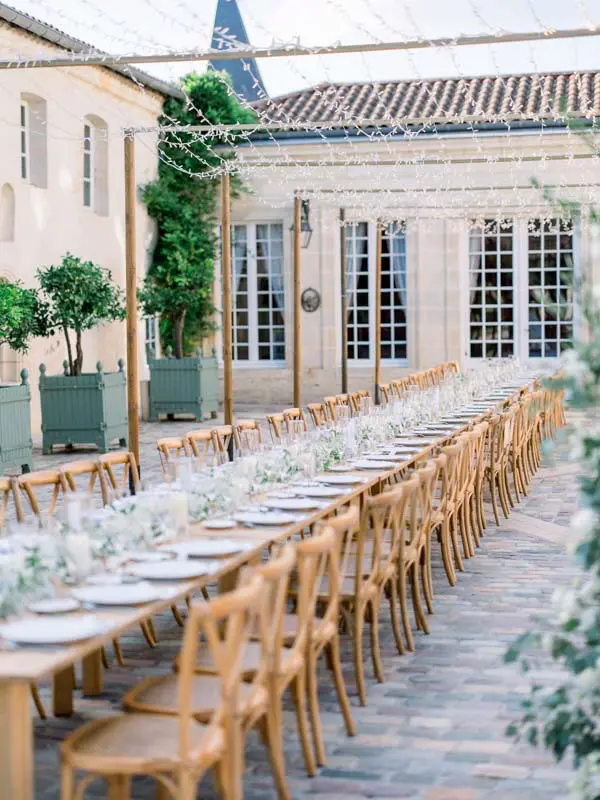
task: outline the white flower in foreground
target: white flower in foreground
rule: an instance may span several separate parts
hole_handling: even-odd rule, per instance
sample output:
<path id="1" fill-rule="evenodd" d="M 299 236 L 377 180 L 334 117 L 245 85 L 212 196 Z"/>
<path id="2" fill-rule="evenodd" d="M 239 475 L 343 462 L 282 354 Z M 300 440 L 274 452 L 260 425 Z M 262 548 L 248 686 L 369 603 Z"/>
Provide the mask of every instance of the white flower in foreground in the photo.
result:
<path id="1" fill-rule="evenodd" d="M 596 513 L 593 509 L 586 507 L 579 510 L 573 517 L 571 521 L 570 528 L 573 533 L 579 540 L 584 539 L 594 532 L 598 522 L 598 518 Z"/>

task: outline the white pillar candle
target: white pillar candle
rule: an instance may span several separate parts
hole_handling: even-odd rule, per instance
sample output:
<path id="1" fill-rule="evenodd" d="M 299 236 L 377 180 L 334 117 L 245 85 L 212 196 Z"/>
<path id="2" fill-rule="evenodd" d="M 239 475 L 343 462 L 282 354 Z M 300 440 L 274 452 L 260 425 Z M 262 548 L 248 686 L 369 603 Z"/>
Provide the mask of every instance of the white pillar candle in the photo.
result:
<path id="1" fill-rule="evenodd" d="M 186 533 L 188 525 L 188 496 L 186 492 L 178 491 L 173 491 L 169 493 L 169 504 L 171 517 L 178 533 Z"/>
<path id="2" fill-rule="evenodd" d="M 65 545 L 68 557 L 74 565 L 76 574 L 75 576 L 78 581 L 84 579 L 91 573 L 93 564 L 91 542 L 89 534 L 80 532 L 70 532 L 65 537 Z"/>

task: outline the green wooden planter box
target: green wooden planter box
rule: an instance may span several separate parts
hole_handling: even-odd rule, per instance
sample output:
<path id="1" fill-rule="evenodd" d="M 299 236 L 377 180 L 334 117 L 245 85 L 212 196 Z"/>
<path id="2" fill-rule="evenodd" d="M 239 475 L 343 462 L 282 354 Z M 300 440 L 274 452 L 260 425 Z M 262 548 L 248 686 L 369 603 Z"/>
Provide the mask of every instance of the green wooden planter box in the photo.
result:
<path id="1" fill-rule="evenodd" d="M 40 376 L 39 385 L 41 401 L 43 444 L 43 454 L 50 454 L 54 445 L 61 444 L 69 447 L 75 444 L 95 444 L 102 453 L 107 452 L 111 442 L 117 439 L 122 446 L 126 446 L 128 434 L 126 381 L 124 362 L 121 358 L 118 362 L 119 372 L 104 373 L 101 361 L 97 363 L 96 373 L 88 373 L 72 377 L 68 373 L 68 363 L 64 362 L 65 374 L 60 376 L 47 376 L 45 364 L 40 365 Z"/>
<path id="2" fill-rule="evenodd" d="M 30 408 L 30 402 L 31 396 L 27 370 L 23 369 L 21 373 L 21 385 L 0 386 L 0 473 L 8 468 L 13 469 L 19 469 L 23 472 L 29 472 L 32 467 L 32 446 Z"/>
<path id="3" fill-rule="evenodd" d="M 161 415 L 173 416 L 179 414 L 193 415 L 197 420 L 203 420 L 205 413 L 215 417 L 218 409 L 218 368 L 215 349 L 211 357 L 205 358 L 199 355 L 180 359 L 170 358 L 149 358 L 150 375 L 149 398 L 149 417 L 151 421 L 157 421 Z"/>

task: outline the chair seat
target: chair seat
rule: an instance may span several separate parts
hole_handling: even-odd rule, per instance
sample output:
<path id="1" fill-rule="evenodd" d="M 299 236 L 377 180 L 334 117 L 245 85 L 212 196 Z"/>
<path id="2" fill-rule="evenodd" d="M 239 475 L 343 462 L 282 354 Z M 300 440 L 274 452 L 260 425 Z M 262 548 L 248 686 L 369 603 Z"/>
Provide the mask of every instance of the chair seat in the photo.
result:
<path id="1" fill-rule="evenodd" d="M 250 641 L 245 648 L 241 664 L 241 672 L 243 680 L 251 680 L 263 662 L 262 645 L 256 641 Z M 304 660 L 301 655 L 283 646 L 281 653 L 280 667 L 282 675 L 295 675 L 303 666 Z M 196 659 L 195 668 L 196 674 L 211 675 L 217 671 L 208 650 L 201 650 Z M 177 657 L 175 663 L 178 668 L 179 657 Z"/>
<path id="2" fill-rule="evenodd" d="M 131 711 L 165 715 L 174 715 L 178 714 L 179 696 L 179 676 L 174 674 L 147 679 L 127 693 L 123 699 L 123 705 L 126 710 Z M 215 675 L 195 675 L 191 685 L 191 706 L 194 715 L 199 722 L 209 722 L 221 699 L 221 679 Z M 248 717 L 261 707 L 265 707 L 267 700 L 267 692 L 264 688 L 242 683 L 240 687 L 239 701 L 241 716 Z"/>
<path id="3" fill-rule="evenodd" d="M 315 642 L 326 642 L 330 640 L 337 630 L 335 625 L 332 622 L 326 621 L 318 617 L 314 617 L 311 628 L 311 639 Z M 285 614 L 283 621 L 283 639 L 285 644 L 288 645 L 292 643 L 296 636 L 299 617 L 295 614 Z"/>
<path id="4" fill-rule="evenodd" d="M 160 715 L 127 713 L 90 722 L 75 732 L 62 746 L 63 756 L 73 767 L 110 774 L 168 771 L 179 765 L 179 718 Z M 190 741 L 191 759 L 199 764 L 214 763 L 221 758 L 225 748 L 225 737 L 221 728 L 193 723 L 190 730 Z"/>

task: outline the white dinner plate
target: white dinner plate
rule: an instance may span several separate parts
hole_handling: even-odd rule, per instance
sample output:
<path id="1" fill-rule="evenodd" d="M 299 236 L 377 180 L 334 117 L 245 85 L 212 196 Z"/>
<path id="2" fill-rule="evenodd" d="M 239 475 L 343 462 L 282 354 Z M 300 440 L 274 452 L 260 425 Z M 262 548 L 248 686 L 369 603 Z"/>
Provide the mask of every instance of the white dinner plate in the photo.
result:
<path id="1" fill-rule="evenodd" d="M 316 478 L 317 482 L 335 485 L 351 485 L 364 483 L 364 478 L 354 475 L 323 475 Z M 356 467 L 352 468 L 356 470 Z"/>
<path id="2" fill-rule="evenodd" d="M 348 491 L 342 487 L 328 486 L 307 486 L 305 487 L 298 487 L 298 492 L 307 497 L 324 498 L 330 498 L 342 496 Z"/>
<path id="3" fill-rule="evenodd" d="M 55 616 L 52 620 L 52 624 L 47 620 L 36 617 L 18 620 L 0 627 L 0 636 L 7 640 L 17 644 L 26 645 L 57 645 L 83 641 L 104 633 L 106 629 L 106 623 L 93 614 L 81 614 L 83 615 Z"/>
<path id="4" fill-rule="evenodd" d="M 269 499 L 264 502 L 264 505 L 268 508 L 273 510 L 296 511 L 304 511 L 313 510 L 319 507 L 318 501 L 315 501 L 308 498 L 282 498 L 273 500 Z"/>
<path id="5" fill-rule="evenodd" d="M 382 471 L 396 468 L 396 464 L 392 461 L 376 460 L 371 460 L 365 459 L 355 463 L 355 468 L 359 470 L 375 470 Z"/>
<path id="6" fill-rule="evenodd" d="M 340 473 L 349 472 L 353 471 L 354 467 L 350 464 L 339 464 L 328 467 L 327 472 L 333 472 Z"/>
<path id="7" fill-rule="evenodd" d="M 214 558 L 230 556 L 251 548 L 254 546 L 252 542 L 236 541 L 225 539 L 194 539 L 170 545 L 166 545 L 165 549 L 176 553 L 181 556 L 189 558 Z"/>
<path id="8" fill-rule="evenodd" d="M 405 439 L 399 438 L 395 440 L 395 445 L 398 447 L 408 447 L 420 449 L 423 449 L 429 445 L 430 441 L 424 438 L 407 438 Z"/>
<path id="9" fill-rule="evenodd" d="M 206 520 L 202 523 L 204 527 L 208 529 L 221 530 L 230 529 L 236 527 L 236 523 L 235 520 L 228 518 L 221 518 L 219 519 Z"/>
<path id="10" fill-rule="evenodd" d="M 251 511 L 243 513 L 236 514 L 235 519 L 242 524 L 261 527 L 262 526 L 279 526 L 291 524 L 296 521 L 295 517 L 289 513 L 272 511 L 263 512 L 257 511 Z"/>
<path id="11" fill-rule="evenodd" d="M 159 550 L 152 550 L 150 551 L 142 551 L 124 552 L 123 557 L 124 561 L 143 562 L 151 562 L 164 561 L 171 557 L 168 552 Z"/>
<path id="12" fill-rule="evenodd" d="M 27 606 L 28 610 L 33 613 L 46 615 L 55 614 L 63 614 L 75 611 L 80 608 L 80 603 L 72 597 L 62 597 L 60 598 L 54 598 L 38 601 Z"/>
<path id="13" fill-rule="evenodd" d="M 209 575 L 218 570 L 221 566 L 220 562 L 216 561 L 187 560 L 182 559 L 180 560 L 171 560 L 154 563 L 142 563 L 132 566 L 132 572 L 138 577 L 147 580 L 184 580 L 196 578 L 205 575 Z"/>
<path id="14" fill-rule="evenodd" d="M 160 595 L 150 583 L 141 581 L 131 584 L 122 584 L 115 586 L 86 586 L 72 590 L 72 596 L 77 600 L 83 603 L 106 606 L 134 606 L 152 602 L 160 599 Z M 143 562 L 144 565 L 150 563 L 153 567 L 158 563 L 166 562 Z"/>

